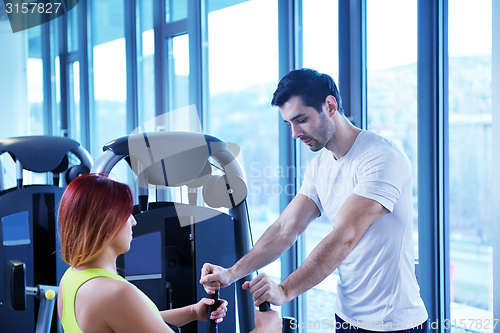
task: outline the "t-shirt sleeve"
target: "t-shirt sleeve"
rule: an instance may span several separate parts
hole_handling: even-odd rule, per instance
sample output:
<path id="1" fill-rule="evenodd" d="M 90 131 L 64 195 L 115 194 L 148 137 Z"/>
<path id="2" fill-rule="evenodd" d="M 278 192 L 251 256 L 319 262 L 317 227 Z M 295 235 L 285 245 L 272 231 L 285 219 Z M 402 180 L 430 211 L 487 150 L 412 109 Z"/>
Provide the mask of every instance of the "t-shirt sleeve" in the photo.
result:
<path id="1" fill-rule="evenodd" d="M 315 174 L 317 171 L 317 155 L 308 165 L 305 172 L 303 180 L 302 185 L 298 193 L 304 195 L 308 197 L 315 202 L 317 206 L 321 213 L 324 212 L 318 195 L 317 190 L 315 179 L 317 179 Z"/>
<path id="2" fill-rule="evenodd" d="M 411 167 L 407 158 L 399 151 L 396 148 L 392 149 L 385 147 L 379 147 L 374 149 L 361 160 L 358 171 L 358 182 L 353 192 L 358 195 L 374 200 L 378 202 L 387 209 L 392 212 L 405 184 L 410 180 L 409 175 L 411 175 Z"/>

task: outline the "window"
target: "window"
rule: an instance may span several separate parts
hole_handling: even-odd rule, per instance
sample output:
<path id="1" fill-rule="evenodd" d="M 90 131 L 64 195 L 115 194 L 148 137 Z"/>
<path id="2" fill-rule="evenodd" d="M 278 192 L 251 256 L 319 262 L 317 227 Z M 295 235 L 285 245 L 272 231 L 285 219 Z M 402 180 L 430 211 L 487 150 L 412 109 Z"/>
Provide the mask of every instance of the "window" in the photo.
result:
<path id="1" fill-rule="evenodd" d="M 78 21 L 79 11 L 81 10 L 81 6 L 74 6 L 67 14 L 67 31 L 68 51 L 69 53 L 77 51 L 79 46 L 79 30 Z"/>
<path id="2" fill-rule="evenodd" d="M 319 72 L 330 75 L 338 86 L 339 61 L 338 56 L 338 1 L 324 0 L 303 0 L 302 6 L 303 54 L 303 67 L 315 69 Z M 309 323 L 321 323 L 325 319 L 331 319 L 336 299 L 336 290 L 338 275 L 337 271 L 335 271 L 319 284 L 304 294 L 303 303 L 303 312 L 301 321 Z M 302 236 L 302 251 L 304 260 L 325 236 L 332 231 L 332 223 L 323 215 L 311 223 Z M 299 189 L 308 163 L 316 154 L 297 139 L 299 154 L 299 174 L 300 178 Z M 316 324 L 316 329 L 306 327 L 303 332 L 323 332 L 326 326 L 322 325 L 323 329 L 318 329 Z"/>
<path id="3" fill-rule="evenodd" d="M 208 0 L 208 19 L 209 61 L 209 100 L 206 114 L 207 124 L 206 132 L 228 142 L 236 143 L 241 149 L 249 194 L 247 198 L 254 243 L 279 216 L 280 174 L 278 156 L 278 131 L 279 111 L 270 105 L 278 80 L 278 43 L 277 0 L 253 0 L 222 8 L 219 1 Z M 281 282 L 280 262 L 276 261 L 262 270 L 276 281 Z M 236 1 L 227 1 L 232 4 Z"/>
<path id="4" fill-rule="evenodd" d="M 41 25 L 27 30 L 28 40 L 27 80 L 28 88 L 29 121 L 29 127 L 28 131 L 29 135 L 44 135 L 45 133 L 46 120 L 44 116 L 44 95 L 43 78 L 44 72 L 43 68 L 42 51 L 41 42 L 42 44 L 41 31 Z"/>
<path id="5" fill-rule="evenodd" d="M 450 208 L 450 297 L 451 323 L 459 327 L 462 319 L 468 323 L 467 330 L 493 332 L 493 274 L 492 267 L 493 263 L 492 250 L 493 242 L 492 179 L 493 175 L 492 162 L 492 0 L 479 0 L 469 7 L 465 1 L 449 1 L 449 144 Z M 482 327 L 477 325 L 479 319 L 483 321 Z M 471 328 L 469 319 L 475 321 Z M 490 330 L 485 330 L 488 320 Z"/>
<path id="6" fill-rule="evenodd" d="M 165 5 L 165 18 L 167 23 L 169 23 L 181 20 L 187 18 L 188 6 L 187 0 L 166 0 Z"/>
<path id="7" fill-rule="evenodd" d="M 154 56 L 155 52 L 154 43 L 155 34 L 153 28 L 153 0 L 145 0 L 138 3 L 138 23 L 137 50 L 138 62 L 137 60 L 138 74 L 138 100 L 139 124 L 143 124 L 147 121 L 155 118 L 155 85 Z"/>
<path id="8" fill-rule="evenodd" d="M 91 143 L 91 154 L 95 161 L 101 154 L 103 146 L 110 141 L 128 134 L 126 124 L 127 117 L 126 108 L 127 88 L 124 24 L 124 2 L 116 0 L 104 0 L 89 3 L 91 11 L 91 48 L 93 63 L 93 94 L 90 118 L 91 129 L 90 133 Z M 127 182 L 127 175 L 129 171 L 126 163 L 120 163 L 112 171 L 117 180 Z"/>
<path id="9" fill-rule="evenodd" d="M 417 67 L 417 1 L 379 0 L 381 1 L 367 1 L 366 11 L 367 23 L 367 110 L 368 116 L 367 129 L 393 141 L 402 148 L 410 160 L 413 170 L 413 208 L 415 258 L 418 258 L 418 242 L 417 179 Z"/>
<path id="10" fill-rule="evenodd" d="M 190 71 L 189 66 L 189 34 L 184 34 L 168 39 L 168 46 L 169 52 L 168 59 L 169 85 L 169 110 L 172 111 L 189 105 L 189 75 Z M 182 130 L 187 131 L 192 130 L 196 130 L 196 128 L 192 128 L 186 118 L 182 116 L 182 119 L 171 119 L 172 121 L 169 129 L 176 130 Z"/>
<path id="11" fill-rule="evenodd" d="M 0 117 L 2 120 L 0 123 L 0 139 L 12 137 L 27 135 L 28 125 L 28 104 L 27 75 L 22 73 L 26 70 L 27 52 L 27 45 L 26 41 L 27 35 L 27 31 L 16 33 L 12 33 L 11 26 L 8 20 L 0 20 L 0 42 L 2 46 L 0 48 L 0 71 L 2 74 L 2 79 L 0 82 Z M 4 153 L 1 158 L 4 162 Z M 9 155 L 8 159 L 12 160 Z"/>
<path id="12" fill-rule="evenodd" d="M 68 122 L 69 126 L 69 137 L 74 140 L 78 142 L 82 142 L 81 129 L 81 122 L 82 116 L 80 112 L 80 65 L 79 61 L 75 61 L 68 66 L 68 83 L 69 89 L 68 91 L 69 97 Z"/>

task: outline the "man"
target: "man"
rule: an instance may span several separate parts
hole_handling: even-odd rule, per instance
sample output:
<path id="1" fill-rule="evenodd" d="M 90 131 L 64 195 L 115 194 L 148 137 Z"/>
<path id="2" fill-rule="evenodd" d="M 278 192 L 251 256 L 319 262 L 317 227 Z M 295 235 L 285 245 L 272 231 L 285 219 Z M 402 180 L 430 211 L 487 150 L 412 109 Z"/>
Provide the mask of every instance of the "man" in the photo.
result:
<path id="1" fill-rule="evenodd" d="M 313 151 L 320 151 L 308 165 L 300 191 L 274 223 L 269 227 L 250 252 L 229 269 L 209 264 L 204 265 L 200 282 L 209 291 L 226 286 L 277 259 L 291 246 L 313 220 L 324 213 L 335 227 L 316 247 L 301 266 L 278 285 L 263 273 L 242 286 L 251 290 L 256 306 L 266 301 L 276 305 L 282 305 L 317 285 L 337 268 L 339 273 L 335 311 L 337 332 L 353 330 L 426 332 L 427 313 L 420 295 L 414 272 L 414 262 L 412 228 L 412 176 L 411 165 L 406 155 L 390 141 L 368 131 L 357 128 L 343 114 L 340 95 L 332 78 L 309 69 L 291 71 L 281 80 L 274 94 L 272 104 L 278 106 L 283 120 L 291 126 L 292 136 L 299 139 Z"/>

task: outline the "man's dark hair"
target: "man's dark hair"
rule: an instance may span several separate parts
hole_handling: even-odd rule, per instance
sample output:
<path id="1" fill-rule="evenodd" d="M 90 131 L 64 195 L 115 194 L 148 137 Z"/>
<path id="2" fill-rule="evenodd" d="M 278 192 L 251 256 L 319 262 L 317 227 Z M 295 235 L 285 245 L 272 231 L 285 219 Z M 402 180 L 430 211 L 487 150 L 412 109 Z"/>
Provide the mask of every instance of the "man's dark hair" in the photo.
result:
<path id="1" fill-rule="evenodd" d="M 334 96 L 338 105 L 338 110 L 342 115 L 343 113 L 342 103 L 340 94 L 334 81 L 329 75 L 319 73 L 313 69 L 301 68 L 303 69 L 294 70 L 285 75 L 280 81 L 273 95 L 272 105 L 280 107 L 284 104 L 291 98 L 297 96 L 301 96 L 304 105 L 315 108 L 320 114 L 322 111 L 322 106 L 327 96 L 330 95 Z"/>

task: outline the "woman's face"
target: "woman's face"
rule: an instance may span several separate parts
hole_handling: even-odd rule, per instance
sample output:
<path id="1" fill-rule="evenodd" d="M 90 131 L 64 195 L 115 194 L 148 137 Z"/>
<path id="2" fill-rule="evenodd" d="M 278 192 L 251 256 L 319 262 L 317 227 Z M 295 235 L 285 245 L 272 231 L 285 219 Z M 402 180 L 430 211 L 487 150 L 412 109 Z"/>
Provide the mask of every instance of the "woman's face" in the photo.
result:
<path id="1" fill-rule="evenodd" d="M 112 244 L 116 249 L 119 254 L 122 254 L 126 252 L 130 249 L 130 244 L 133 238 L 132 227 L 136 225 L 137 223 L 133 215 L 130 215 L 128 219 L 121 228 L 116 235 L 114 240 L 113 240 Z"/>

